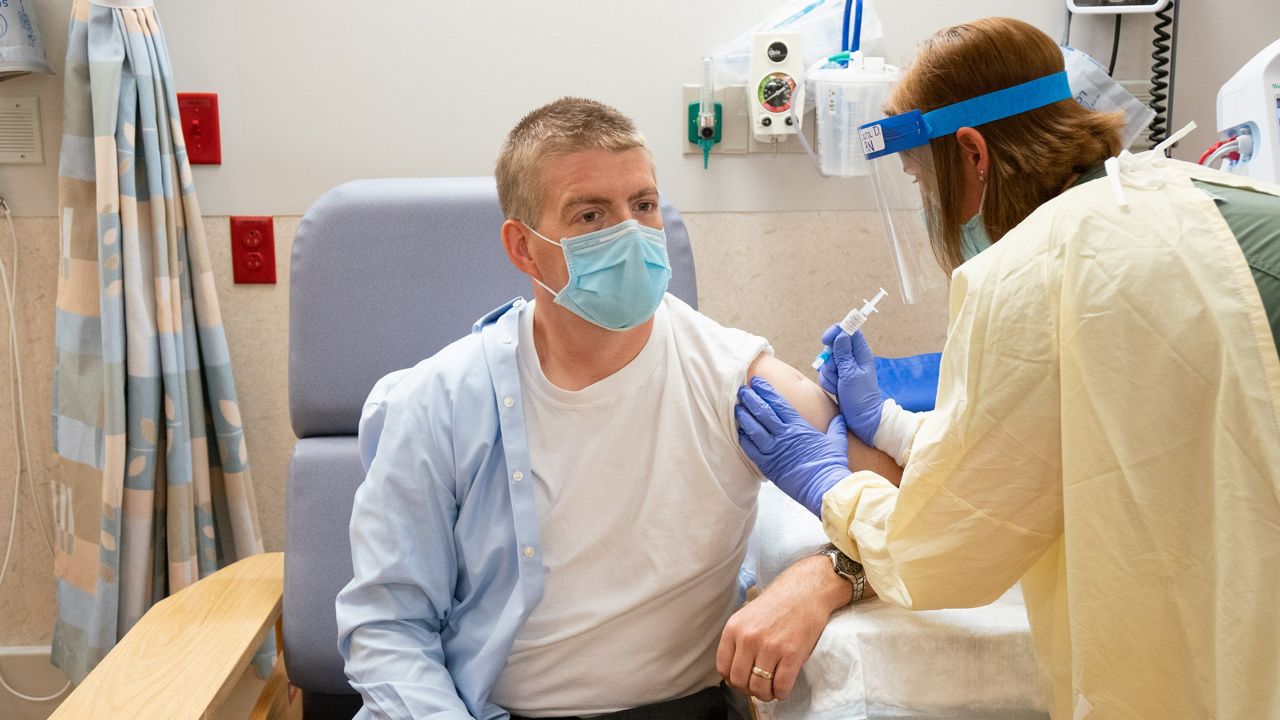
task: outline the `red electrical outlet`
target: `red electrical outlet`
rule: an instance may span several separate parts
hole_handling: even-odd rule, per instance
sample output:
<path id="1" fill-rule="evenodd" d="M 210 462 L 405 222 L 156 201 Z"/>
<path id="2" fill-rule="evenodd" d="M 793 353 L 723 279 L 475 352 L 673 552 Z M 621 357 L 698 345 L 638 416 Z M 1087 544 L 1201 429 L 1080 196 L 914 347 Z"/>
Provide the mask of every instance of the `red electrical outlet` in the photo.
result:
<path id="1" fill-rule="evenodd" d="M 221 152 L 218 105 L 217 95 L 212 93 L 179 93 L 177 97 L 182 128 L 189 162 L 194 165 L 203 164 L 221 165 Z"/>
<path id="2" fill-rule="evenodd" d="M 230 217 L 232 259 L 234 282 L 238 284 L 276 284 L 276 269 L 274 245 L 273 223 L 271 217 L 241 217 Z"/>

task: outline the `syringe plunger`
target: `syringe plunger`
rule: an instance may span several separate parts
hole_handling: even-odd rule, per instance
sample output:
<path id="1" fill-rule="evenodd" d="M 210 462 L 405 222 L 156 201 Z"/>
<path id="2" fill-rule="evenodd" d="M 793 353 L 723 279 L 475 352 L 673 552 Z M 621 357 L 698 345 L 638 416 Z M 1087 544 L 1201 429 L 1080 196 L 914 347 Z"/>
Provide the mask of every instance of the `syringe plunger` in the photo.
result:
<path id="1" fill-rule="evenodd" d="M 852 309 L 839 324 L 842 330 L 851 335 L 859 330 L 873 312 L 878 312 L 876 306 L 888 293 L 882 287 L 877 294 L 870 300 L 864 299 L 864 303 L 861 307 Z M 832 350 L 830 346 L 826 346 L 823 351 L 815 357 L 812 366 L 813 370 L 818 370 L 830 358 Z"/>
<path id="2" fill-rule="evenodd" d="M 851 335 L 859 330 L 862 325 L 872 312 L 877 312 L 876 307 L 878 302 L 888 294 L 882 287 L 877 294 L 869 301 L 864 299 L 864 304 L 859 308 L 851 310 L 840 323 L 842 330 Z"/>

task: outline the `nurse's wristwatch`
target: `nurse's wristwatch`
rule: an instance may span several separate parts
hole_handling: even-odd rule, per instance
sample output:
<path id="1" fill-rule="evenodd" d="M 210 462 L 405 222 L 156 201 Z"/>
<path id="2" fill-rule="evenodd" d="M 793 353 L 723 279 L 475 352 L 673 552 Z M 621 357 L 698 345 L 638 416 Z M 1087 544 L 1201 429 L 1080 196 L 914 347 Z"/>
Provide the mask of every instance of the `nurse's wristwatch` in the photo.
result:
<path id="1" fill-rule="evenodd" d="M 864 596 L 866 581 L 866 576 L 862 565 L 850 558 L 833 545 L 828 543 L 819 553 L 830 558 L 835 573 L 851 583 L 853 587 L 853 595 L 849 605 L 855 604 L 862 600 Z"/>

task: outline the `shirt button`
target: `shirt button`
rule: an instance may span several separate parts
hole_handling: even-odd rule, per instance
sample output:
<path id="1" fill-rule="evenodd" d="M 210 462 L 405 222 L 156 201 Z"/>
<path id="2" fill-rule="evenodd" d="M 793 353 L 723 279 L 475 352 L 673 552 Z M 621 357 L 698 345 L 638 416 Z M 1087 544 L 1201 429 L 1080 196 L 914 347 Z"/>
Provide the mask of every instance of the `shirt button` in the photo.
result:
<path id="1" fill-rule="evenodd" d="M 515 402 L 513 398 L 508 396 L 502 400 L 504 407 L 510 408 L 514 406 Z"/>
<path id="2" fill-rule="evenodd" d="M 521 308 L 525 305 L 525 301 L 523 299 L 519 299 L 513 303 L 513 307 L 517 309 Z"/>
<path id="3" fill-rule="evenodd" d="M 512 474 L 512 478 L 516 481 L 521 481 L 524 476 L 522 472 L 517 470 Z"/>
<path id="4" fill-rule="evenodd" d="M 509 336 L 503 336 L 500 341 L 504 344 L 511 344 L 513 339 Z"/>
<path id="5" fill-rule="evenodd" d="M 523 550 L 523 555 L 527 558 L 532 558 L 535 554 L 535 549 L 531 546 L 525 546 Z"/>

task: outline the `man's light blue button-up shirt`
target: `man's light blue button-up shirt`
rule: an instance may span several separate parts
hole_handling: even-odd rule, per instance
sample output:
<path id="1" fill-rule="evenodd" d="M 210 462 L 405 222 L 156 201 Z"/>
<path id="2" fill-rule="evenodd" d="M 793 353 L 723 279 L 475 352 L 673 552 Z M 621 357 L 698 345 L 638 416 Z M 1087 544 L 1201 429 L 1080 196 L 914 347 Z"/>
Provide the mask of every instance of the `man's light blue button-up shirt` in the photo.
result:
<path id="1" fill-rule="evenodd" d="M 520 315 L 533 309 L 518 298 L 478 320 L 471 333 L 413 368 L 388 375 L 375 386 L 362 413 L 358 446 L 368 475 L 356 494 L 350 527 L 354 578 L 338 595 L 336 606 L 340 649 L 352 687 L 362 694 L 365 705 L 357 718 L 503 720 L 508 713 L 488 700 L 518 632 L 543 595 L 545 571 L 539 539 L 539 520 L 531 475 L 517 359 Z M 752 581 L 750 571 L 745 568 L 739 583 Z"/>
<path id="2" fill-rule="evenodd" d="M 516 353 L 520 313 L 529 309 L 519 298 L 478 320 L 472 333 L 411 369 L 389 375 L 375 386 L 362 415 L 359 444 L 368 475 L 356 494 L 351 522 L 353 579 L 338 595 L 336 606 L 341 651 L 352 686 L 363 695 L 365 706 L 357 718 L 459 718 L 502 719 L 508 714 L 486 699 L 503 667 L 516 633 L 542 596 L 544 568 L 540 557 L 538 517 L 531 483 L 525 480 L 529 464 Z"/>

